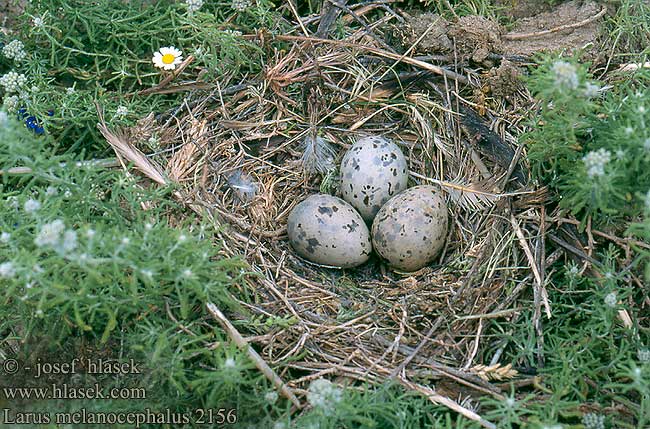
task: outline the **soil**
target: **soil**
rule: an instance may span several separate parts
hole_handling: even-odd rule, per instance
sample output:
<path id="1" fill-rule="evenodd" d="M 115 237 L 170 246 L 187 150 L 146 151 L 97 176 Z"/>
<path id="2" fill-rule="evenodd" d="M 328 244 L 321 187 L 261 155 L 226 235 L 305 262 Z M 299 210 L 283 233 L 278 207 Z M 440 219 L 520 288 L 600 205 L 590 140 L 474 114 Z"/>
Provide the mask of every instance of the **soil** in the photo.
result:
<path id="1" fill-rule="evenodd" d="M 457 47 L 462 54 L 467 56 L 476 62 L 484 62 L 490 53 L 498 53 L 502 51 L 502 46 L 501 37 L 502 29 L 499 24 L 487 18 L 479 16 L 466 16 L 460 18 L 457 23 L 452 26 L 449 35 L 455 39 Z"/>
<path id="2" fill-rule="evenodd" d="M 578 23 L 595 16 L 602 10 L 602 6 L 593 1 L 570 1 L 553 7 L 538 1 L 510 0 L 496 0 L 517 19 L 513 29 L 506 35 L 504 28 L 498 23 L 482 16 L 466 16 L 453 23 L 431 12 L 407 17 L 405 28 L 399 28 L 404 48 L 412 46 L 426 32 L 416 48 L 416 52 L 428 54 L 447 54 L 455 48 L 460 57 L 479 63 L 486 63 L 488 57 L 491 53 L 519 56 L 526 56 L 545 51 L 572 51 L 584 49 L 588 52 L 597 52 L 596 42 L 598 38 L 602 17 L 580 27 L 557 31 L 544 35 L 536 35 L 536 33 Z M 520 40 L 511 40 L 507 37 L 515 34 L 528 34 Z"/>
<path id="3" fill-rule="evenodd" d="M 440 52 L 447 52 L 453 50 L 453 45 L 447 34 L 448 32 L 449 24 L 445 19 L 438 15 L 433 13 L 425 13 L 417 16 L 412 16 L 407 19 L 407 27 L 410 31 L 405 34 L 404 43 L 410 47 L 426 32 L 425 36 L 418 44 L 418 50 L 429 53 Z"/>
<path id="4" fill-rule="evenodd" d="M 556 32 L 541 36 L 530 37 L 520 40 L 504 40 L 503 49 L 505 54 L 520 55 L 530 55 L 538 52 L 563 50 L 570 51 L 581 49 L 587 49 L 591 46 L 595 49 L 594 44 L 598 37 L 600 24 L 602 23 L 602 18 L 581 27 Z M 520 19 L 510 33 L 533 33 L 580 22 L 596 15 L 601 11 L 602 7 L 592 1 L 583 2 L 571 1 L 557 6 L 551 10 L 526 18 Z"/>
<path id="5" fill-rule="evenodd" d="M 9 30 L 8 30 L 13 24 L 18 16 L 22 14 L 29 0 L 21 0 L 17 1 L 13 0 L 0 0 L 0 26 L 3 33 L 7 34 Z"/>
<path id="6" fill-rule="evenodd" d="M 553 8 L 551 4 L 538 0 L 494 0 L 494 4 L 499 8 L 499 14 L 511 18 L 518 19 L 535 16 L 540 13 L 549 11 Z"/>
<path id="7" fill-rule="evenodd" d="M 486 81 L 489 88 L 493 96 L 505 98 L 507 100 L 511 98 L 521 87 L 521 79 L 520 81 L 521 71 L 511 62 L 504 59 L 501 63 L 499 67 L 492 68 L 489 72 Z"/>

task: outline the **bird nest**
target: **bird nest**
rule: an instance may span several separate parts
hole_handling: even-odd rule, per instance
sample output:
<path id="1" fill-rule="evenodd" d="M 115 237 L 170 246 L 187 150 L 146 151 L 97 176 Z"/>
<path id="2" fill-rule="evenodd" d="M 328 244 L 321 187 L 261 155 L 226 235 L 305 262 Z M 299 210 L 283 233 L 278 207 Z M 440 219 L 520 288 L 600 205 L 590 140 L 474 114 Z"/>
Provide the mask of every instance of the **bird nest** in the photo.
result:
<path id="1" fill-rule="evenodd" d="M 217 226 L 215 237 L 224 257 L 239 256 L 247 261 L 251 272 L 235 294 L 247 312 L 222 317 L 244 321 L 262 318 L 276 321 L 267 332 L 243 332 L 261 360 L 279 369 L 284 390 L 300 397 L 309 381 L 323 376 L 377 383 L 391 379 L 486 426 L 492 426 L 465 404 L 475 394 L 503 398 L 498 382 L 518 374 L 508 363 L 499 360 L 508 341 L 486 335 L 493 319 L 511 320 L 518 317 L 518 306 L 535 305 L 535 328 L 547 307 L 543 267 L 560 256 L 555 252 L 546 259 L 538 226 L 543 217 L 543 193 L 528 187 L 524 152 L 510 133 L 520 132 L 521 108 L 531 101 L 526 93 L 514 94 L 506 110 L 504 101 L 489 99 L 481 89 L 490 75 L 481 75 L 460 64 L 438 67 L 412 56 L 389 51 L 363 29 L 343 41 L 297 36 L 277 36 L 289 49 L 272 52 L 262 74 L 242 80 L 172 83 L 181 71 L 190 72 L 191 55 L 172 77 L 148 93 L 191 90 L 176 110 L 143 119 L 122 138 L 100 126 L 119 156 L 127 158 L 158 183 L 178 183 L 176 197 Z M 336 167 L 347 148 L 363 134 L 382 134 L 399 145 L 407 158 L 411 184 L 431 184 L 439 187 L 448 201 L 450 225 L 443 252 L 428 266 L 412 274 L 393 271 L 376 256 L 359 268 L 342 270 L 319 266 L 300 258 L 289 245 L 286 233 L 287 217 L 294 206 L 309 195 L 321 192 L 338 193 Z M 145 141 L 156 139 L 163 148 L 151 157 L 142 156 Z M 264 33 L 247 37 L 263 45 Z M 532 300 L 517 302 L 532 290 Z"/>

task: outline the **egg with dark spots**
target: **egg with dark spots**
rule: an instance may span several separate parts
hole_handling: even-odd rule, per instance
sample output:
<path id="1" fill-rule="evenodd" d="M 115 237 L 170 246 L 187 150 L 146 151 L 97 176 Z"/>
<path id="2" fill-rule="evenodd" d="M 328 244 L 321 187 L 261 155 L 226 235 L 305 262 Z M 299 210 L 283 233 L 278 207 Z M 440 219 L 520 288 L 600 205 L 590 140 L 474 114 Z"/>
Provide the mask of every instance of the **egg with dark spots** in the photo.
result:
<path id="1" fill-rule="evenodd" d="M 400 148 L 393 142 L 383 137 L 377 136 L 368 136 L 360 139 L 347 151 L 342 160 L 340 169 L 342 197 L 359 211 L 364 220 L 371 222 L 383 204 L 392 197 L 407 188 L 408 176 L 408 168 L 406 160 Z"/>
<path id="2" fill-rule="evenodd" d="M 345 268 L 351 268 L 362 264 L 367 261 L 372 250 L 369 230 L 364 221 L 356 210 L 344 200 L 330 195 L 318 194 L 307 198 L 294 207 L 288 218 L 287 229 L 290 244 L 299 255 L 310 261 L 323 265 Z"/>
<path id="3" fill-rule="evenodd" d="M 438 254 L 444 245 L 448 227 L 448 216 L 446 203 L 439 189 L 432 186 L 425 185 L 411 188 L 390 199 L 378 212 L 372 225 L 371 237 L 374 250 L 392 267 L 400 271 L 411 272 L 422 268 L 430 263 Z"/>

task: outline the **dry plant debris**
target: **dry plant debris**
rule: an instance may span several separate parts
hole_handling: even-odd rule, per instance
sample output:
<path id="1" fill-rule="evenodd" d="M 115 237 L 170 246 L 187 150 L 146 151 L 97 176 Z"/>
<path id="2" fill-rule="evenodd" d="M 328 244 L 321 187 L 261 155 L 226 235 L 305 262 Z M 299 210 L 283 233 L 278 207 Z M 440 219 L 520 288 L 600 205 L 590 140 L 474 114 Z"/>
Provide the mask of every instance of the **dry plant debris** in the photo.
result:
<path id="1" fill-rule="evenodd" d="M 535 296 L 537 336 L 544 318 L 552 316 L 552 305 L 546 299 L 545 267 L 559 258 L 559 253 L 543 254 L 545 235 L 555 227 L 543 211 L 544 191 L 526 183 L 525 153 L 512 136 L 522 131 L 521 121 L 532 100 L 522 87 L 510 92 L 508 104 L 482 96 L 472 102 L 462 94 L 476 94 L 487 81 L 496 96 L 516 78 L 516 69 L 504 61 L 495 73 L 482 75 L 454 61 L 458 56 L 482 62 L 496 52 L 532 52 L 522 45 L 530 40 L 502 42 L 500 27 L 482 17 L 465 17 L 454 27 L 433 15 L 422 18 L 402 17 L 415 28 L 425 29 L 419 38 L 405 38 L 410 45 L 404 54 L 392 53 L 367 32 L 400 17 L 394 12 L 340 40 L 328 40 L 326 30 L 319 27 L 318 36 L 292 35 L 275 37 L 291 46 L 285 51 L 270 51 L 267 33 L 247 35 L 267 50 L 269 59 L 263 74 L 244 81 L 184 82 L 165 81 L 156 91 L 188 91 L 184 102 L 153 129 L 145 118 L 138 129 L 119 136 L 99 126 L 116 151 L 158 183 L 178 182 L 180 188 L 175 196 L 214 223 L 223 255 L 242 255 L 251 266 L 244 287 L 253 300 L 240 303 L 253 316 L 290 318 L 291 324 L 255 338 L 256 361 L 292 401 L 310 380 L 326 375 L 373 382 L 392 379 L 488 427 L 496 426 L 453 399 L 471 392 L 502 398 L 501 387 L 490 382 L 520 376 L 507 362 L 476 362 L 477 350 L 491 340 L 483 336 L 484 320 L 517 318 L 520 295 L 531 288 Z M 396 141 L 406 155 L 413 183 L 439 185 L 447 195 L 452 219 L 445 249 L 431 266 L 414 273 L 389 272 L 377 258 L 355 270 L 339 271 L 314 265 L 299 258 L 286 241 L 286 216 L 297 203 L 318 190 L 331 175 L 310 174 L 303 165 L 304 140 L 316 132 L 330 143 L 338 160 L 358 135 L 378 132 Z M 165 137 L 167 147 L 155 157 L 164 166 L 165 174 L 137 149 L 152 133 Z M 436 65 L 416 57 L 418 53 L 435 50 L 449 57 Z M 567 250 L 584 255 L 579 244 L 564 240 Z M 587 4 L 580 9 L 580 17 L 599 12 Z M 281 379 L 264 364 L 282 368 Z M 184 75 L 197 73 L 187 62 Z M 237 341 L 248 348 L 248 343 L 237 333 Z M 516 31 L 530 31 L 530 26 L 522 25 Z"/>

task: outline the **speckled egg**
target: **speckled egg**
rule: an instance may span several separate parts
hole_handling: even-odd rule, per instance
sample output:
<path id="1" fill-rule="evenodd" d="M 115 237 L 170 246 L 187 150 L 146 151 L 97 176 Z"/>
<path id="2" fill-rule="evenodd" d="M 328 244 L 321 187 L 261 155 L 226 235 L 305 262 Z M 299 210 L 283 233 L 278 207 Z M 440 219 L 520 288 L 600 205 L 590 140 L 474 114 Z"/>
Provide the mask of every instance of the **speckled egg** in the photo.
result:
<path id="1" fill-rule="evenodd" d="M 408 169 L 406 159 L 398 146 L 386 138 L 378 136 L 370 136 L 359 139 L 348 151 L 343 158 L 340 169 L 341 181 L 341 191 L 343 198 L 359 211 L 364 220 L 371 222 L 385 202 L 407 188 L 408 176 Z"/>
<path id="2" fill-rule="evenodd" d="M 380 209 L 372 225 L 372 241 L 375 251 L 395 269 L 408 272 L 415 271 L 425 266 L 432 261 L 443 247 L 447 232 L 448 218 L 447 207 L 439 189 L 432 186 L 425 185 L 411 188 L 393 197 Z"/>
<path id="3" fill-rule="evenodd" d="M 367 261 L 372 250 L 369 230 L 358 212 L 349 204 L 340 198 L 328 195 L 320 194 L 310 196 L 300 203 L 293 209 L 288 218 L 287 230 L 290 243 L 297 253 L 306 259 L 319 264 L 344 268 L 355 267 Z"/>

